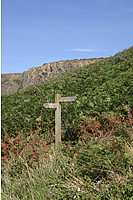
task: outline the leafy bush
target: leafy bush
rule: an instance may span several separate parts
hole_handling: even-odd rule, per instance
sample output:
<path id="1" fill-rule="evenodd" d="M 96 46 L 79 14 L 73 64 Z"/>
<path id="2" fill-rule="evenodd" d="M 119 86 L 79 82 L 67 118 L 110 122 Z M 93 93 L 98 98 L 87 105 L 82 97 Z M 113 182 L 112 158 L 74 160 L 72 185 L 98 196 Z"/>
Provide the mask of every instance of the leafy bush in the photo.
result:
<path id="1" fill-rule="evenodd" d="M 92 180 L 96 180 L 97 181 L 103 178 L 107 179 L 109 174 L 114 173 L 125 175 L 126 175 L 133 163 L 131 161 L 130 163 L 130 158 L 125 153 L 125 149 L 123 148 L 124 144 L 122 140 L 119 138 L 114 138 L 112 137 L 109 142 L 105 141 L 100 144 L 95 144 L 95 140 L 89 141 L 89 142 L 86 147 L 83 147 L 78 155 L 77 160 L 79 172 L 83 177 L 89 176 Z"/>
<path id="2" fill-rule="evenodd" d="M 2 139 L 7 134 L 11 136 L 17 136 L 21 131 L 25 132 L 37 129 L 40 129 L 39 134 L 47 136 L 48 131 L 52 129 L 54 132 L 54 109 L 45 109 L 43 106 L 44 103 L 49 102 L 55 102 L 55 94 L 59 93 L 63 96 L 77 96 L 78 100 L 76 102 L 68 103 L 62 103 L 62 129 L 63 131 L 62 138 L 72 137 L 75 139 L 77 133 L 78 127 L 80 127 L 83 121 L 86 117 L 90 115 L 95 116 L 100 116 L 105 113 L 109 113 L 112 112 L 117 113 L 120 115 L 127 115 L 128 110 L 125 108 L 130 107 L 132 114 L 133 106 L 133 86 L 133 47 L 128 49 L 111 57 L 85 67 L 74 70 L 65 74 L 61 74 L 59 78 L 40 85 L 33 86 L 23 91 L 7 96 L 2 96 Z M 40 121 L 36 122 L 39 117 Z"/>

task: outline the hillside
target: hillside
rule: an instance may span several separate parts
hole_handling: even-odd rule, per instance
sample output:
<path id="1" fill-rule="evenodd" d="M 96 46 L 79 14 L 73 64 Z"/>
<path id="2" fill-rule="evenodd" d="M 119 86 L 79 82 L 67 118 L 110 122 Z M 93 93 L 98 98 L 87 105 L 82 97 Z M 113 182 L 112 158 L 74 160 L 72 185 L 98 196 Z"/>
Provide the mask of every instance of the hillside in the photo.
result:
<path id="1" fill-rule="evenodd" d="M 2 90 L 2 95 L 7 95 L 18 91 L 30 87 L 28 86 L 33 85 L 39 83 L 44 82 L 54 77 L 56 77 L 61 73 L 69 71 L 74 68 L 82 67 L 91 63 L 97 62 L 98 61 L 102 59 L 81 59 L 79 60 L 72 60 L 62 61 L 45 64 L 39 67 L 34 67 L 29 69 L 29 70 L 22 73 L 3 74 L 2 73 L 1 80 Z"/>
<path id="2" fill-rule="evenodd" d="M 48 109 L 44 109 L 43 104 L 46 103 L 53 103 L 55 98 L 55 94 L 58 93 L 62 96 L 76 96 L 78 99 L 75 104 L 73 103 L 66 103 L 62 105 L 62 124 L 65 120 L 65 124 L 62 125 L 66 132 L 69 128 L 72 132 L 74 128 L 77 129 L 77 125 L 81 119 L 89 115 L 98 116 L 102 115 L 103 113 L 107 113 L 112 112 L 122 114 L 127 114 L 126 107 L 132 107 L 133 91 L 133 46 L 131 48 L 120 53 L 112 57 L 98 62 L 94 64 L 90 64 L 85 67 L 73 70 L 73 71 L 62 74 L 58 79 L 54 79 L 48 83 L 44 83 L 34 86 L 22 91 L 2 98 L 2 137 L 5 133 L 9 133 L 12 135 L 16 134 L 21 131 L 28 131 L 33 129 L 37 129 L 38 126 L 36 122 L 36 119 L 40 118 L 41 133 L 44 133 L 47 126 L 48 129 L 49 124 L 49 120 L 52 121 L 54 120 L 54 110 Z"/>
<path id="3" fill-rule="evenodd" d="M 132 182 L 133 178 L 133 117 L 133 46 L 111 57 L 100 60 L 99 61 L 80 68 L 72 69 L 68 72 L 62 73 L 56 78 L 51 78 L 49 81 L 31 86 L 24 90 L 19 91 L 10 95 L 2 96 L 2 124 L 1 128 L 2 144 L 2 198 L 5 199 L 61 199 L 82 199 L 97 200 L 120 199 L 131 200 L 133 197 L 133 186 Z M 54 149 L 55 119 L 55 109 L 44 109 L 43 103 L 55 103 L 55 94 L 59 93 L 62 97 L 67 96 L 77 96 L 76 102 L 62 103 L 62 119 L 61 123 L 62 129 L 62 144 L 58 151 Z"/>

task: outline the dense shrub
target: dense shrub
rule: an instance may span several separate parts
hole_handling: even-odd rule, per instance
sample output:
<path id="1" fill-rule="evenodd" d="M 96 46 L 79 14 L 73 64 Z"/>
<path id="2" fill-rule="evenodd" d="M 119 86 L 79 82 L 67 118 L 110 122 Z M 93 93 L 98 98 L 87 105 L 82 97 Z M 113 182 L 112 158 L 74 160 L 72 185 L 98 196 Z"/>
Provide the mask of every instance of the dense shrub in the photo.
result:
<path id="1" fill-rule="evenodd" d="M 62 126 L 63 132 L 62 137 L 67 137 L 68 133 L 75 134 L 76 138 L 76 132 L 85 117 L 90 115 L 95 116 L 100 116 L 105 113 L 109 113 L 112 112 L 117 113 L 120 115 L 127 115 L 128 111 L 127 107 L 128 108 L 133 109 L 133 63 L 133 47 L 132 47 L 118 54 L 113 57 L 107 58 L 101 61 L 79 69 L 73 70 L 70 72 L 61 75 L 58 79 L 44 84 L 33 86 L 23 91 L 7 96 L 2 96 L 2 138 L 4 138 L 5 134 L 9 134 L 11 136 L 16 136 L 22 131 L 26 132 L 35 129 L 40 129 L 40 134 L 47 135 L 48 131 L 54 127 L 54 109 L 44 109 L 43 104 L 47 102 L 51 103 L 55 101 L 55 94 L 59 93 L 63 96 L 75 96 L 78 98 L 76 102 L 68 103 L 62 103 Z"/>

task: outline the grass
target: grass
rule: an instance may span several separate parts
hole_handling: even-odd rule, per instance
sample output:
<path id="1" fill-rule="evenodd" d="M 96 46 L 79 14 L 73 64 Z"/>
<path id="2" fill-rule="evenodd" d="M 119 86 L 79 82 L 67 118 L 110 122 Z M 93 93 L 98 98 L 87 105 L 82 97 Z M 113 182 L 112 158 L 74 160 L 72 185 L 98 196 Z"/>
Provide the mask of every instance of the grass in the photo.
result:
<path id="1" fill-rule="evenodd" d="M 2 166 L 2 181 L 1 196 L 3 200 L 6 199 L 12 200 L 13 199 L 34 199 L 38 200 L 45 199 L 105 199 L 133 199 L 133 186 L 132 182 L 133 176 L 133 147 L 132 142 L 127 142 L 120 137 L 112 136 L 111 139 L 105 137 L 102 141 L 97 141 L 97 138 L 86 138 L 86 146 L 82 146 L 78 142 L 76 146 L 72 144 L 70 149 L 67 149 L 65 145 L 61 145 L 61 149 L 58 153 L 53 149 L 48 150 L 49 159 L 46 161 L 44 157 L 40 157 L 40 162 L 39 167 L 35 160 L 30 167 L 28 161 L 21 156 L 17 158 L 10 160 L 8 164 L 8 167 Z"/>
<path id="2" fill-rule="evenodd" d="M 61 75 L 58 79 L 44 84 L 33 86 L 23 91 L 7 96 L 2 97 L 2 173 L 1 177 L 2 179 L 1 196 L 3 200 L 7 199 L 11 200 L 20 199 L 64 199 L 86 199 L 95 200 L 133 199 L 133 119 L 133 47 L 128 49 L 111 57 L 85 67 L 81 69 L 77 69 Z M 62 103 L 62 144 L 59 151 L 55 151 L 54 146 L 54 110 L 42 108 L 44 103 L 54 103 L 56 93 L 60 93 L 63 96 L 75 96 L 78 98 L 76 102 L 70 103 Z"/>

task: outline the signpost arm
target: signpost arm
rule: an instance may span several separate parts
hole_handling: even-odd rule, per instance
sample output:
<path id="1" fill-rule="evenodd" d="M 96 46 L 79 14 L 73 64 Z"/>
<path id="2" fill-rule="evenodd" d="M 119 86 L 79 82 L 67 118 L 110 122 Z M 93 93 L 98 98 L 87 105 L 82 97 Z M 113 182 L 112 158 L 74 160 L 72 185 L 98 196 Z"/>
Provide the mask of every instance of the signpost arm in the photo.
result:
<path id="1" fill-rule="evenodd" d="M 57 105 L 57 107 L 55 111 L 55 145 L 57 149 L 59 143 L 61 143 L 61 103 L 59 101 L 60 95 L 58 94 L 56 94 L 55 99 L 55 101 Z"/>

